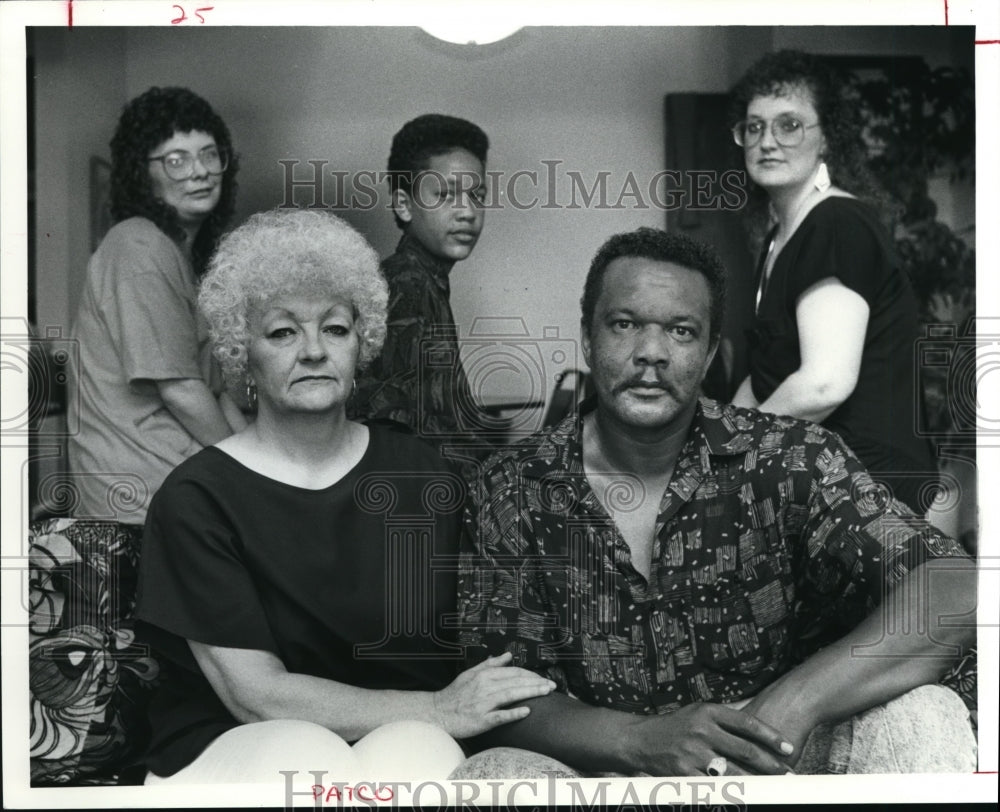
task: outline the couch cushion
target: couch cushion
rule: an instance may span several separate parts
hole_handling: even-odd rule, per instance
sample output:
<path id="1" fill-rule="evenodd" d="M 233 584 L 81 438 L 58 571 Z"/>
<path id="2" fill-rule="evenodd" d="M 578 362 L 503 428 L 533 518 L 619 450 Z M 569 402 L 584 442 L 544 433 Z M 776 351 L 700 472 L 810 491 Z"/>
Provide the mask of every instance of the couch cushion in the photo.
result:
<path id="1" fill-rule="evenodd" d="M 136 574 L 142 527 L 114 523 L 66 519 L 52 519 L 33 524 L 29 531 L 30 630 L 31 776 L 32 786 L 111 782 L 142 753 L 148 738 L 146 711 L 150 690 L 156 684 L 160 669 L 145 647 L 135 642 L 132 617 L 135 603 Z"/>

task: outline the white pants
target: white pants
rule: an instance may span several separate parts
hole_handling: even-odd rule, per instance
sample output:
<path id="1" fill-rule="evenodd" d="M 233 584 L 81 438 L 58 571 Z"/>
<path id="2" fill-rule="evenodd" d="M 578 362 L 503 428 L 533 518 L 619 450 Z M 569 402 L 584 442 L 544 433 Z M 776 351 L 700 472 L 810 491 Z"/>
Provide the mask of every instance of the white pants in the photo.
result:
<path id="1" fill-rule="evenodd" d="M 435 725 L 417 721 L 401 721 L 385 725 L 371 732 L 351 746 L 338 735 L 315 723 L 297 720 L 273 720 L 238 726 L 219 736 L 190 764 L 172 776 L 163 777 L 147 774 L 145 785 L 212 784 L 284 782 L 285 776 L 279 771 L 296 771 L 303 774 L 319 770 L 326 774 L 326 782 L 401 781 L 424 779 L 445 779 L 464 759 L 464 753 L 454 739 Z"/>

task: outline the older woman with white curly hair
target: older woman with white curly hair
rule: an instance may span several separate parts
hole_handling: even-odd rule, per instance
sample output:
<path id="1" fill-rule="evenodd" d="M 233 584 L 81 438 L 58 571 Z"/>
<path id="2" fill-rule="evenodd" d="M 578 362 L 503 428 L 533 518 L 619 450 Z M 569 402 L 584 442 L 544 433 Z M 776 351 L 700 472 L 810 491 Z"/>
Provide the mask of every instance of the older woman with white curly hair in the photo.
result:
<path id="1" fill-rule="evenodd" d="M 173 470 L 151 504 L 145 531 L 137 610 L 142 630 L 169 672 L 153 702 L 147 783 L 280 782 L 282 769 L 307 776 L 320 769 L 332 780 L 446 777 L 464 759 L 458 740 L 528 715 L 522 701 L 549 693 L 554 684 L 497 658 L 458 674 L 461 652 L 445 619 L 455 611 L 454 565 L 464 497 L 461 481 L 422 440 L 387 427 L 350 422 L 344 412 L 358 370 L 378 354 L 385 334 L 387 291 L 374 251 L 356 231 L 333 215 L 317 211 L 281 210 L 255 215 L 223 240 L 200 289 L 199 304 L 210 325 L 216 353 L 230 382 L 246 385 L 258 415 L 246 429 L 200 452 Z"/>

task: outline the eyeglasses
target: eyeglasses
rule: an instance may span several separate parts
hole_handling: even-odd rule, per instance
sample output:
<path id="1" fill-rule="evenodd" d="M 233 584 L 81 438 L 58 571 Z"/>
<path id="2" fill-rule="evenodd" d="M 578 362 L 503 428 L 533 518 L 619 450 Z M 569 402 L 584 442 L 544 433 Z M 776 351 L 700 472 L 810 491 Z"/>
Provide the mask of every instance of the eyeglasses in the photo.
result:
<path id="1" fill-rule="evenodd" d="M 770 130 L 775 142 L 781 146 L 788 147 L 798 146 L 803 142 L 805 135 L 805 130 L 820 126 L 818 122 L 810 125 L 806 125 L 796 117 L 789 115 L 782 115 L 777 117 L 770 122 Z M 751 119 L 739 122 L 733 126 L 732 131 L 735 143 L 744 147 L 753 147 L 761 140 L 768 122 L 763 119 Z"/>
<path id="2" fill-rule="evenodd" d="M 221 174 L 226 170 L 229 160 L 228 151 L 224 148 L 213 145 L 203 148 L 196 157 L 187 151 L 179 150 L 172 151 L 159 156 L 151 156 L 148 161 L 161 161 L 166 174 L 170 179 L 178 181 L 187 180 L 195 174 L 195 161 L 199 162 L 208 173 L 215 175 Z"/>

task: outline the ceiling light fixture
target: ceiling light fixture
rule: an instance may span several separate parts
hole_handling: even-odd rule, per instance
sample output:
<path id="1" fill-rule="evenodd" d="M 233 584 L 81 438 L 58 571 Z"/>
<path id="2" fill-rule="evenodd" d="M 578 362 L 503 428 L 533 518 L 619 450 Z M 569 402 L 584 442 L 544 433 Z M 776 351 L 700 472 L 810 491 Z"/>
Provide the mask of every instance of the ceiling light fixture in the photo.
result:
<path id="1" fill-rule="evenodd" d="M 510 36 L 519 30 L 522 26 L 500 21 L 478 20 L 471 22 L 441 22 L 422 26 L 423 30 L 437 39 L 452 43 L 463 45 L 482 45 L 497 42 Z"/>

